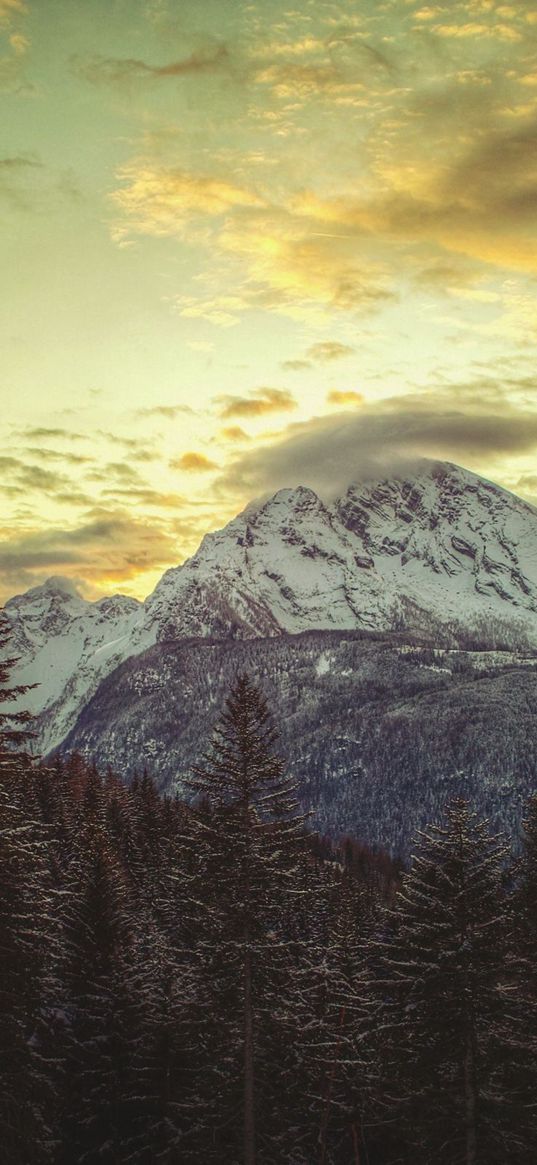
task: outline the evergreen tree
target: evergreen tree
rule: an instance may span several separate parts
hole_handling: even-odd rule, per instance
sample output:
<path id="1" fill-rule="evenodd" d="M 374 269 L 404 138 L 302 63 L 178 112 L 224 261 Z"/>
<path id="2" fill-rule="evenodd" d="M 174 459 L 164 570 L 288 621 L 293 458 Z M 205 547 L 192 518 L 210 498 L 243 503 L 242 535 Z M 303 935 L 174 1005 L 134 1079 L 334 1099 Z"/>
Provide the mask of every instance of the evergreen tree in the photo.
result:
<path id="1" fill-rule="evenodd" d="M 445 826 L 434 826 L 420 837 L 410 873 L 404 879 L 394 910 L 388 914 L 386 936 L 372 945 L 371 956 L 376 973 L 376 988 L 382 1002 L 378 1051 L 383 1075 L 383 1090 L 379 1096 L 380 1119 L 396 1121 L 400 1142 L 388 1161 L 434 1162 L 499 1165 L 505 1161 L 529 1161 L 527 1143 L 515 1126 L 509 1084 L 519 1056 L 519 1041 L 512 1038 L 517 1006 L 506 964 L 508 945 L 508 913 L 502 885 L 502 864 L 507 853 L 504 846 L 472 812 L 464 799 L 458 797 L 447 808 Z M 407 1143 L 408 1158 L 401 1154 L 401 1137 Z"/>
<path id="2" fill-rule="evenodd" d="M 296 889 L 296 873 L 303 844 L 304 818 L 297 813 L 294 782 L 284 775 L 283 761 L 274 753 L 277 737 L 264 696 L 246 675 L 238 677 L 201 763 L 196 768 L 190 785 L 201 801 L 194 828 L 198 867 L 192 882 L 202 939 L 198 950 L 209 1007 L 213 1015 L 213 1030 L 205 1030 L 206 1050 L 205 1064 L 219 1064 L 218 1096 L 227 1102 L 227 1111 L 213 1109 L 205 1151 L 207 1159 L 220 1160 L 238 1158 L 246 1165 L 254 1165 L 257 1155 L 268 1160 L 272 1113 L 263 1104 L 270 1092 L 262 1086 L 276 1066 L 266 1062 L 267 1028 L 274 1023 L 275 1005 L 274 984 L 285 938 L 281 925 L 283 906 Z M 229 1111 L 238 1105 L 242 1113 L 242 1150 L 238 1146 Z M 237 1080 L 241 1081 L 241 1096 L 237 1091 Z M 256 1138 L 256 1116 L 260 1121 Z"/>
<path id="3" fill-rule="evenodd" d="M 124 875 L 106 838 L 86 834 L 84 849 L 71 871 L 65 923 L 65 964 L 64 968 L 66 1027 L 64 1039 L 66 1082 L 62 1123 L 62 1162 L 108 1162 L 112 1165 L 123 1160 L 132 1131 L 131 1122 L 136 1113 L 134 1095 L 130 1099 L 127 1083 L 140 1026 L 139 1010 L 142 1003 L 134 989 L 135 945 L 135 917 Z"/>
<path id="4" fill-rule="evenodd" d="M 24 750 L 28 737 L 29 713 L 9 711 L 9 703 L 28 690 L 27 685 L 9 686 L 9 678 L 16 659 L 10 656 L 11 629 L 4 613 L 0 617 L 0 650 L 5 658 L 0 664 L 0 705 L 8 704 L 8 711 L 0 710 L 0 1145 L 11 1165 L 48 1161 L 53 1148 L 52 1133 L 46 1114 L 50 1110 L 52 1071 L 46 1059 L 46 1010 L 50 1000 L 50 976 L 53 951 L 49 839 L 41 821 L 36 793 L 36 775 Z"/>

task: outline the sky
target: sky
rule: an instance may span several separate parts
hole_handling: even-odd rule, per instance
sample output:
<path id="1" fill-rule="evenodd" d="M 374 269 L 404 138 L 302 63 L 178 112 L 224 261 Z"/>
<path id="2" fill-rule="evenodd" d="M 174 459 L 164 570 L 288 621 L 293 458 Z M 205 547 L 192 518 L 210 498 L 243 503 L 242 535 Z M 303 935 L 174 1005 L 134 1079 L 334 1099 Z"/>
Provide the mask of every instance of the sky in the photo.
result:
<path id="1" fill-rule="evenodd" d="M 537 504 L 537 12 L 533 1 L 459 0 L 427 6 L 411 0 L 255 0 L 0 0 L 0 89 L 3 106 L 0 156 L 3 393 L 1 467 L 0 600 L 56 575 L 69 576 L 89 599 L 116 591 L 144 598 L 165 570 L 193 554 L 205 532 L 223 525 L 252 499 L 301 483 L 333 497 L 352 481 L 398 472 L 423 457 L 447 459 L 482 474 Z"/>

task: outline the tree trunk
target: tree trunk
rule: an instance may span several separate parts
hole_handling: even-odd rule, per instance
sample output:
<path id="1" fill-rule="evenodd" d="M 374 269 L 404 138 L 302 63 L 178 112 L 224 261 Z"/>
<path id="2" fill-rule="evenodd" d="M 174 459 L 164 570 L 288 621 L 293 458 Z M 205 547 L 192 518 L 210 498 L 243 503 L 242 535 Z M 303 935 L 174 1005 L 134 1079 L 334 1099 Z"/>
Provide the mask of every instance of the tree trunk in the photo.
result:
<path id="1" fill-rule="evenodd" d="M 472 1032 L 470 1031 L 467 1036 L 467 1044 L 464 1065 L 465 1111 L 466 1151 L 465 1161 L 466 1165 L 476 1165 L 477 1157 L 476 1112 L 475 1061 L 473 1045 Z"/>
<path id="2" fill-rule="evenodd" d="M 252 966 L 251 953 L 248 946 L 249 936 L 245 935 L 246 947 L 244 957 L 244 1165 L 255 1165 L 255 1124 L 254 1101 L 254 1048 L 253 1025 L 252 996 Z"/>

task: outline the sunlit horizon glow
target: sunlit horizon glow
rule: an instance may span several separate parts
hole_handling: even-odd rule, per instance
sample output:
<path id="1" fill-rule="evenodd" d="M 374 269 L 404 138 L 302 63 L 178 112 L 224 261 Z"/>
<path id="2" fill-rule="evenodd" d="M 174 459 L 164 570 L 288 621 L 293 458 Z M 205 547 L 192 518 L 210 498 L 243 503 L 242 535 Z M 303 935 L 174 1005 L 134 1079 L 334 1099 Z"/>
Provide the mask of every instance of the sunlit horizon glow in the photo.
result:
<path id="1" fill-rule="evenodd" d="M 223 524 L 255 497 L 297 483 L 335 493 L 345 483 L 424 457 L 451 459 L 537 503 L 536 309 L 537 241 L 537 17 L 533 3 L 466 0 L 428 6 L 409 0 L 305 0 L 299 8 L 279 0 L 248 3 L 194 0 L 0 0 L 0 83 L 4 104 L 0 191 L 4 214 L 2 339 L 4 372 L 0 596 L 3 600 L 56 574 L 70 577 L 91 598 L 116 590 L 144 598 L 165 570 L 194 552 L 204 533 Z M 342 426 L 349 435 L 346 458 L 330 460 Z"/>

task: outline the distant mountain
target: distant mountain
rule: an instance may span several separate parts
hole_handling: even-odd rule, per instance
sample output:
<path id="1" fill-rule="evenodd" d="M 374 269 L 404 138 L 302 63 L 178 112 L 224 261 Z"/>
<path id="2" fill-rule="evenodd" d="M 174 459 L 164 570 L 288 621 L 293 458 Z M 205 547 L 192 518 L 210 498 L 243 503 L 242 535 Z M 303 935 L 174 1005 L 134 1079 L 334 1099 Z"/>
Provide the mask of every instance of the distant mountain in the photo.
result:
<path id="1" fill-rule="evenodd" d="M 537 646 L 537 510 L 517 497 L 463 469 L 447 463 L 426 463 L 416 476 L 350 486 L 343 497 L 327 505 L 309 488 L 283 489 L 265 503 L 249 507 L 222 530 L 206 536 L 195 555 L 184 564 L 167 571 L 144 605 L 120 596 L 89 604 L 58 579 L 11 599 L 7 605 L 21 659 L 18 681 L 40 683 L 30 699 L 39 717 L 39 746 L 46 750 L 62 742 L 103 679 L 123 661 L 159 643 L 196 638 L 235 640 L 281 637 L 317 630 L 342 632 L 362 629 L 418 634 L 437 644 L 520 647 Z"/>
<path id="2" fill-rule="evenodd" d="M 66 579 L 52 578 L 45 583 L 9 600 L 4 609 L 11 622 L 14 639 L 9 652 L 19 656 L 20 662 L 12 677 L 14 682 L 39 685 L 24 698 L 24 705 L 37 715 L 38 737 L 36 743 L 39 751 L 45 751 L 63 738 L 90 694 L 94 692 L 101 679 L 132 653 L 132 637 L 144 615 L 143 605 L 132 598 L 117 595 L 91 603 L 79 596 Z"/>

